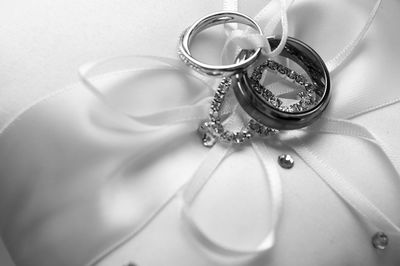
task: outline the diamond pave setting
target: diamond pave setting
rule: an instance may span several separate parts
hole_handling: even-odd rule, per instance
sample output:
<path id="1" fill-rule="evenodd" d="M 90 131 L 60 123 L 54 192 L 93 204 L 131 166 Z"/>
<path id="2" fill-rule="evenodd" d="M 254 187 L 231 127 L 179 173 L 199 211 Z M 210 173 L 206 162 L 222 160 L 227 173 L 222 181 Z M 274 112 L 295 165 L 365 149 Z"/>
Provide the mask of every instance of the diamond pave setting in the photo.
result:
<path id="1" fill-rule="evenodd" d="M 315 86 L 311 83 L 307 81 L 306 77 L 282 65 L 275 61 L 268 59 L 263 63 L 255 68 L 250 77 L 251 85 L 252 89 L 259 95 L 272 107 L 284 112 L 293 113 L 305 111 L 310 110 L 318 104 L 317 97 L 315 90 Z M 277 74 L 289 81 L 290 81 L 303 88 L 297 94 L 298 102 L 288 105 L 284 105 L 282 100 L 272 92 L 263 86 L 260 82 L 262 78 L 263 73 L 266 69 Z"/>

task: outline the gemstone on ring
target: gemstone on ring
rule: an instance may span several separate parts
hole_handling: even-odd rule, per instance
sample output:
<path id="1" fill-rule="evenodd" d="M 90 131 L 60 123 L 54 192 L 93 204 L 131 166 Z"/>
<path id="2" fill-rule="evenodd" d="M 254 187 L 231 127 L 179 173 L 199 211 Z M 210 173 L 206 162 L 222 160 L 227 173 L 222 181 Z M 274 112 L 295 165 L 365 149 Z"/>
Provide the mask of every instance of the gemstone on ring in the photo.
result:
<path id="1" fill-rule="evenodd" d="M 247 16 L 238 12 L 232 12 L 224 11 L 210 14 L 200 19 L 182 33 L 179 39 L 178 52 L 179 58 L 188 66 L 198 72 L 212 76 L 231 75 L 242 71 L 254 63 L 258 59 L 261 54 L 261 48 L 259 48 L 250 56 L 242 61 L 227 65 L 213 65 L 207 64 L 198 60 L 193 57 L 190 51 L 190 45 L 195 36 L 202 31 L 210 27 L 221 24 L 230 23 L 235 23 L 247 25 L 260 34 L 262 34 L 262 31 L 260 27 L 254 20 Z"/>

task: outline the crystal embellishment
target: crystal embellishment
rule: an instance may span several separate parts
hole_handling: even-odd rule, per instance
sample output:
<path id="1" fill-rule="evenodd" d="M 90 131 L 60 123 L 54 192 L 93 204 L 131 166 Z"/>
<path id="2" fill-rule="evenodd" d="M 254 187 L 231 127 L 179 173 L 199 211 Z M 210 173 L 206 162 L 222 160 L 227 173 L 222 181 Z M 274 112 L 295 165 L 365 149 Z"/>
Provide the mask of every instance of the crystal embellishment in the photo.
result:
<path id="1" fill-rule="evenodd" d="M 212 100 L 209 112 L 209 119 L 201 123 L 198 129 L 202 142 L 205 147 L 213 147 L 218 140 L 225 143 L 241 144 L 249 140 L 254 136 L 265 137 L 277 134 L 280 131 L 265 126 L 252 119 L 248 123 L 244 128 L 236 132 L 229 131 L 224 128 L 220 113 L 226 94 L 231 86 L 232 82 L 231 78 L 227 77 L 224 77 L 218 87 Z"/>
<path id="2" fill-rule="evenodd" d="M 209 122 L 204 122 L 202 123 L 201 123 L 198 129 L 199 134 L 201 135 L 201 139 L 204 146 L 207 147 L 211 147 L 216 143 L 217 139 L 215 135 L 216 134 L 213 134 L 211 127 L 211 123 Z"/>
<path id="3" fill-rule="evenodd" d="M 281 167 L 285 169 L 289 169 L 293 167 L 294 166 L 294 162 L 293 158 L 289 155 L 287 154 L 283 154 L 278 157 L 278 162 Z"/>
<path id="4" fill-rule="evenodd" d="M 262 96 L 267 103 L 271 106 L 281 111 L 289 113 L 293 113 L 310 110 L 317 105 L 317 96 L 315 92 L 315 88 L 312 83 L 308 82 L 307 81 L 306 77 L 272 60 L 267 60 L 266 62 L 256 67 L 251 75 L 251 86 L 255 92 Z M 302 87 L 302 90 L 297 94 L 298 102 L 287 106 L 283 105 L 281 99 L 275 95 L 269 90 L 263 86 L 260 82 L 262 75 L 265 70 L 268 70 L 279 74 L 287 80 L 296 84 Z"/>
<path id="5" fill-rule="evenodd" d="M 377 232 L 372 238 L 372 244 L 375 249 L 379 250 L 383 250 L 387 247 L 389 243 L 389 239 L 387 235 L 383 232 Z"/>
<path id="6" fill-rule="evenodd" d="M 202 138 L 203 145 L 206 147 L 211 147 L 217 142 L 217 138 L 213 135 L 210 133 L 205 133 Z"/>

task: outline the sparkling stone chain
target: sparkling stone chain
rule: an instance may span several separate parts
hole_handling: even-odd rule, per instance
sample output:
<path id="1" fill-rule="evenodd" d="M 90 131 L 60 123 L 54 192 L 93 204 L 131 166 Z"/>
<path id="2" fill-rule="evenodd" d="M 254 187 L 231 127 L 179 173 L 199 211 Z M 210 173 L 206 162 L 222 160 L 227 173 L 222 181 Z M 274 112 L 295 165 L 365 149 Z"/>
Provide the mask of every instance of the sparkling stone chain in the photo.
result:
<path id="1" fill-rule="evenodd" d="M 209 121 L 202 122 L 199 128 L 199 132 L 202 136 L 203 145 L 207 147 L 211 147 L 219 140 L 223 142 L 228 143 L 240 144 L 250 139 L 255 135 L 262 136 L 267 136 L 275 134 L 279 131 L 278 130 L 267 127 L 259 123 L 252 119 L 248 123 L 242 130 L 234 132 L 232 131 L 226 130 L 222 124 L 221 119 L 220 113 L 226 94 L 231 86 L 233 81 L 228 77 L 224 77 L 220 83 L 212 101 L 210 108 L 209 115 Z"/>
<path id="2" fill-rule="evenodd" d="M 307 81 L 306 77 L 282 65 L 275 61 L 271 60 L 267 60 L 267 61 L 256 67 L 253 72 L 250 78 L 252 88 L 261 96 L 265 99 L 267 103 L 273 107 L 278 109 L 282 111 L 291 113 L 304 111 L 308 110 L 313 107 L 317 104 L 317 96 L 315 92 L 315 86 L 311 83 Z M 283 106 L 281 100 L 277 97 L 269 90 L 264 87 L 260 82 L 264 70 L 267 69 L 278 74 L 282 77 L 289 81 L 293 82 L 298 85 L 304 87 L 305 91 L 301 91 L 297 94 L 300 99 L 300 101 L 289 106 Z"/>

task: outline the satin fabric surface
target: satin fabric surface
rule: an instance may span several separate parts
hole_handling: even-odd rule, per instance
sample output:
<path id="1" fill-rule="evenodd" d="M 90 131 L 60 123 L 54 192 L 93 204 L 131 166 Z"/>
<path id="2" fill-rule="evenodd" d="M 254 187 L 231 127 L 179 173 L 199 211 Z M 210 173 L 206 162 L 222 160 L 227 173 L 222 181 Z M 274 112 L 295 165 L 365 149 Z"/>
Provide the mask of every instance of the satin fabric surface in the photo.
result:
<path id="1" fill-rule="evenodd" d="M 0 223 L 5 244 L 17 265 L 83 265 L 137 227 L 188 179 L 209 151 L 199 144 L 195 122 L 163 128 L 147 134 L 136 131 L 136 126 L 102 104 L 80 84 L 75 84 L 28 109 L 0 135 Z M 290 153 L 295 159 L 295 167 L 290 170 L 280 169 L 284 191 L 284 203 L 283 216 L 278 230 L 276 247 L 268 254 L 257 259 L 235 261 L 240 265 L 398 265 L 400 258 L 391 249 L 378 253 L 371 247 L 370 238 L 356 217 L 346 206 L 293 151 L 269 141 L 270 152 L 276 157 L 283 153 Z M 269 226 L 268 207 L 268 186 L 252 151 L 246 146 L 235 151 L 222 165 L 195 203 L 195 215 L 205 229 L 221 241 L 245 247 L 256 242 Z M 367 37 L 354 55 L 332 77 L 334 94 L 328 115 L 342 119 L 357 112 L 356 102 L 361 98 L 376 99 L 383 97 L 396 99 L 400 96 L 396 77 L 400 55 L 396 48 L 400 40 L 395 34 L 399 2 L 385 1 Z M 400 225 L 400 189 L 398 177 L 375 147 L 358 139 L 340 136 L 311 134 L 307 139 L 307 144 L 340 172 L 395 222 Z M 180 221 L 179 202 L 173 200 L 155 220 L 137 236 L 100 262 L 99 265 L 121 265 L 129 261 L 142 265 L 231 265 L 232 261 L 214 257 L 197 246 L 186 233 Z M 298 1 L 289 12 L 290 34 L 307 42 L 325 58 L 330 58 L 346 40 L 352 37 L 362 23 L 368 4 L 360 1 L 333 3 L 309 1 Z M 135 84 L 130 81 L 135 72 L 116 73 L 98 77 L 97 84 L 114 90 L 115 100 L 140 112 L 184 104 L 192 104 L 207 95 L 198 81 L 184 78 L 177 71 L 159 71 L 142 76 Z M 398 160 L 400 145 L 397 140 L 400 133 L 397 123 L 399 107 L 395 105 L 358 117 L 353 120 L 364 125 L 390 146 L 391 152 Z M 128 83 L 131 89 L 129 95 L 118 95 L 118 87 L 126 88 Z"/>

